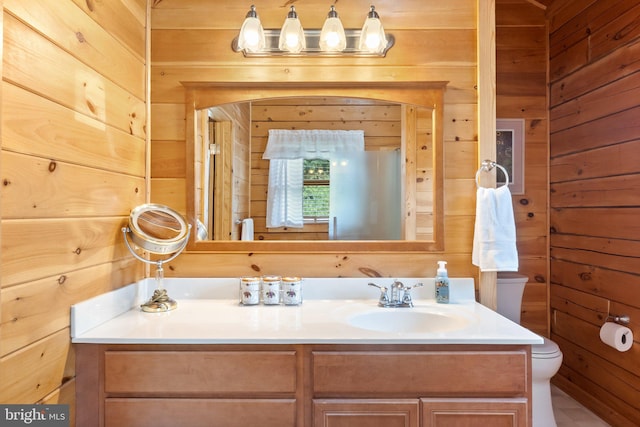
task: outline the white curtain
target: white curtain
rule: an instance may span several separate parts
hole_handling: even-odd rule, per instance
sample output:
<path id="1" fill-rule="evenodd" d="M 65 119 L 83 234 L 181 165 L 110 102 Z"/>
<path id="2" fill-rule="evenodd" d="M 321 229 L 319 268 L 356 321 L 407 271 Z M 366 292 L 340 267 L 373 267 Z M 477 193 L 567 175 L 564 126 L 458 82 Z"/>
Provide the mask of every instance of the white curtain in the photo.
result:
<path id="1" fill-rule="evenodd" d="M 364 130 L 348 131 L 318 130 L 269 130 L 269 136 L 263 159 L 270 159 L 267 206 L 266 228 L 286 227 L 303 228 L 303 159 L 330 159 L 334 153 L 364 151 Z"/>
<path id="2" fill-rule="evenodd" d="M 303 228 L 303 159 L 270 159 L 267 207 L 266 227 L 271 228 L 282 227 Z"/>

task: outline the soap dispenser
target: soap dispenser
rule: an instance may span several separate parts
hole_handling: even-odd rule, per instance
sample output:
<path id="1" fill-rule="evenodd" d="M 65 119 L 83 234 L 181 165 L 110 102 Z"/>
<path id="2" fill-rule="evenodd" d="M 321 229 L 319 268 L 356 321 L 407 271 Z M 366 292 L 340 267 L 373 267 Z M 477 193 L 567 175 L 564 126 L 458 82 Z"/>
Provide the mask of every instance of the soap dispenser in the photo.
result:
<path id="1" fill-rule="evenodd" d="M 438 266 L 437 273 L 435 279 L 436 303 L 449 303 L 449 280 L 447 271 L 446 267 L 447 261 L 438 261 Z"/>

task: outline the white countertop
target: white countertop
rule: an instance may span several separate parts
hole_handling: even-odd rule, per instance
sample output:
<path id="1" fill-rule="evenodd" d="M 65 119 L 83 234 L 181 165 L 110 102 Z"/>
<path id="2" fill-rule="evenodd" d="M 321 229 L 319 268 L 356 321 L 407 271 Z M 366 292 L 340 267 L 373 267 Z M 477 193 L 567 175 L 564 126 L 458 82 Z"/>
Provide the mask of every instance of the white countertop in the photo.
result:
<path id="1" fill-rule="evenodd" d="M 422 281 L 426 286 L 414 290 L 414 308 L 382 308 L 377 306 L 378 290 L 366 285 L 369 281 L 388 286 L 394 279 L 305 279 L 303 285 L 304 303 L 298 306 L 244 306 L 238 303 L 238 279 L 165 279 L 163 286 L 178 303 L 178 309 L 162 313 L 146 313 L 139 308 L 139 304 L 147 300 L 155 286 L 153 279 L 148 279 L 72 306 L 71 334 L 73 343 L 152 344 L 443 344 L 542 344 L 542 338 L 476 302 L 474 298 L 473 279 L 451 279 L 451 304 L 437 304 L 433 298 L 433 279 L 399 279 L 409 286 Z M 429 316 L 424 329 L 417 332 L 382 331 L 370 324 L 355 326 L 353 319 L 361 315 L 377 314 L 387 311 L 394 321 L 405 313 L 425 313 Z M 408 321 L 402 319 L 399 327 L 403 328 Z"/>

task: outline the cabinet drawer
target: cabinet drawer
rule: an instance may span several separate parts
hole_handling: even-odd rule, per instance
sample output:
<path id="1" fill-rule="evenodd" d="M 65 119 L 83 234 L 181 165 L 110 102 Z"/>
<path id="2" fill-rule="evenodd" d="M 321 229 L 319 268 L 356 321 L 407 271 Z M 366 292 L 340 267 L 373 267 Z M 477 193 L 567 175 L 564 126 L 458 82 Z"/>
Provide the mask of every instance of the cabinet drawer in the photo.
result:
<path id="1" fill-rule="evenodd" d="M 313 352 L 313 385 L 314 397 L 376 397 L 381 396 L 425 397 L 434 395 L 445 396 L 486 396 L 506 397 L 527 396 L 527 367 L 530 359 L 526 350 L 519 351 L 457 351 L 351 352 L 347 351 L 333 352 Z"/>
<path id="2" fill-rule="evenodd" d="M 222 395 L 239 396 L 245 395 L 256 396 L 275 393 L 294 394 L 296 389 L 296 351 L 106 351 L 105 356 L 105 392 L 109 395 L 140 393 L 147 395 L 166 396 Z"/>
<path id="3" fill-rule="evenodd" d="M 296 421 L 296 405 L 295 400 L 277 399 L 160 399 L 156 398 L 142 399 L 111 398 L 105 400 L 105 427 L 120 427 L 124 426 L 149 427 L 174 427 L 178 426 L 199 427 L 221 426 L 230 427 L 245 427 L 250 426 L 273 427 L 295 427 Z"/>

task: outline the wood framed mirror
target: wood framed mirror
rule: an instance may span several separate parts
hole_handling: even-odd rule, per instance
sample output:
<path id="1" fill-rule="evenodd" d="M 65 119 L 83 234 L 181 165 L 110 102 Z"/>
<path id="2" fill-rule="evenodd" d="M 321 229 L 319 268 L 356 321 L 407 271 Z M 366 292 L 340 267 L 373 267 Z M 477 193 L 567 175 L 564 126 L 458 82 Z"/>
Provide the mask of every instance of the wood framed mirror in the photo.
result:
<path id="1" fill-rule="evenodd" d="M 358 82 L 340 83 L 330 82 L 298 83 L 249 82 L 183 83 L 186 89 L 187 220 L 192 226 L 193 235 L 189 242 L 188 251 L 223 252 L 403 252 L 435 252 L 444 250 L 444 225 L 443 190 L 444 172 L 443 149 L 443 118 L 444 92 L 447 82 L 414 82 Z M 201 233 L 207 209 L 205 201 L 208 191 L 202 171 L 203 165 L 203 145 L 210 142 L 204 140 L 202 130 L 209 118 L 202 112 L 220 106 L 238 103 L 263 103 L 267 100 L 294 98 L 325 98 L 329 97 L 391 103 L 399 105 L 401 129 L 401 180 L 402 238 L 398 240 L 266 240 L 210 240 L 205 236 L 213 234 L 211 230 Z M 420 234 L 417 223 L 421 209 L 419 191 L 420 185 L 430 187 L 429 212 L 424 215 L 430 218 L 430 234 Z M 419 156 L 429 156 L 429 175 L 427 179 L 421 173 Z M 420 115 L 428 117 L 429 125 L 427 131 L 420 126 Z M 230 215 L 227 219 L 231 228 L 239 226 L 239 219 Z"/>

